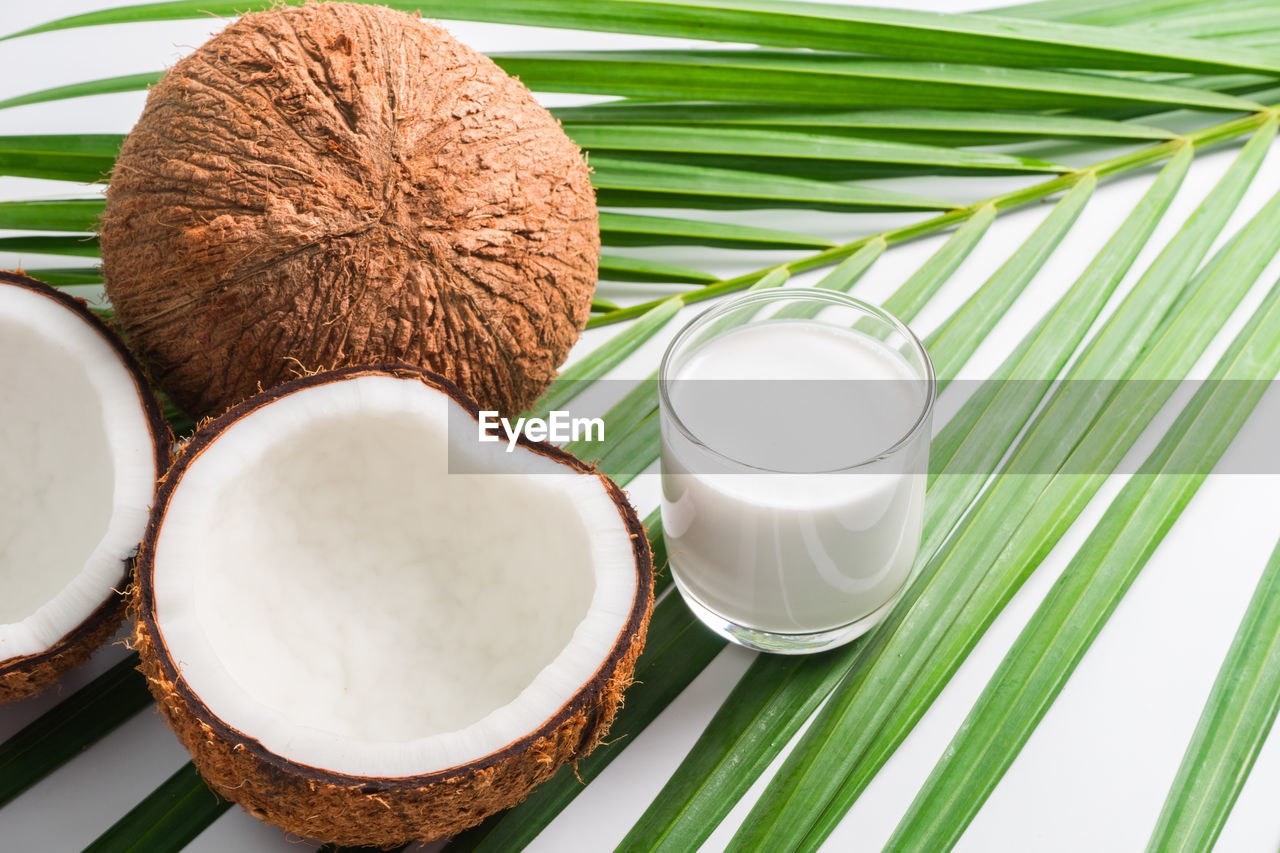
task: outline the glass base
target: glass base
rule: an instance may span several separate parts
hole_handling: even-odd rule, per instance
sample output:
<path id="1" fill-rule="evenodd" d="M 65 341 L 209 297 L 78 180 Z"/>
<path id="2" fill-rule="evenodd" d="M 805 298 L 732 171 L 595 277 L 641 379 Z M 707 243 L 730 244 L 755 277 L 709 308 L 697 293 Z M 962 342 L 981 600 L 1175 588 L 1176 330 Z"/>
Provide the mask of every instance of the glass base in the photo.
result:
<path id="1" fill-rule="evenodd" d="M 699 620 L 718 634 L 738 645 L 757 651 L 779 654 L 797 655 L 821 652 L 847 644 L 865 633 L 879 622 L 898 599 L 902 588 L 880 607 L 849 623 L 819 632 L 801 633 L 783 633 L 771 632 L 738 624 L 720 615 L 703 604 L 681 584 L 678 575 L 673 571 L 675 585 L 686 604 Z"/>

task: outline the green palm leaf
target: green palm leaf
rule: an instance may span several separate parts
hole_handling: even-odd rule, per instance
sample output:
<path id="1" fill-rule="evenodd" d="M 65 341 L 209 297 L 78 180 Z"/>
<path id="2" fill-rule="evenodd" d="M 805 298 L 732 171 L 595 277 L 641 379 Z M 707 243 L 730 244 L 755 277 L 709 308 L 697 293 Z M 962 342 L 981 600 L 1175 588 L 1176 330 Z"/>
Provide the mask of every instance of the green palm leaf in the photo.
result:
<path id="1" fill-rule="evenodd" d="M 663 152 L 685 154 L 749 157 L 765 162 L 772 160 L 807 160 L 921 166 L 936 169 L 972 169 L 995 172 L 1069 172 L 1068 167 L 1032 159 L 990 152 L 849 137 L 738 128 L 630 125 L 571 121 L 563 124 L 564 129 L 577 144 L 591 151 Z"/>
<path id="2" fill-rule="evenodd" d="M 1165 213 L 1191 165 L 1192 149 L 1187 146 L 1172 159 L 1141 201 L 1076 282 L 994 372 L 992 376 L 937 437 L 932 448 L 930 482 L 936 501 L 949 508 L 948 516 L 925 529 L 920 553 L 933 555 L 960 518 L 959 509 L 970 506 L 985 482 L 987 473 L 994 471 L 1004 452 L 1081 342 Z M 1162 303 L 1157 293 L 1149 289 L 1140 291 L 1135 305 L 1156 309 Z M 1117 342 L 1131 327 L 1114 325 L 1110 334 Z M 1161 273 L 1154 265 L 1146 276 L 1155 280 Z M 1098 351 L 1098 338 L 1090 347 Z"/>
<path id="3" fill-rule="evenodd" d="M 957 206 L 949 202 L 871 187 L 857 187 L 787 176 L 729 169 L 627 160 L 594 155 L 590 160 L 598 201 L 606 205 L 683 206 L 707 208 L 753 208 L 798 207 L 828 210 L 912 210 L 949 209 Z"/>
<path id="4" fill-rule="evenodd" d="M 552 109 L 553 114 L 567 124 L 616 122 L 630 124 L 744 126 L 781 130 L 792 129 L 817 133 L 849 133 L 864 137 L 936 144 L 940 138 L 956 144 L 988 144 L 993 142 L 1051 138 L 1160 140 L 1172 138 L 1173 134 L 1161 128 L 1130 122 L 1064 115 L 1043 115 L 927 109 L 846 110 L 787 107 L 775 105 L 712 103 L 692 104 L 621 100 L 602 104 Z"/>
<path id="5" fill-rule="evenodd" d="M 887 245 L 883 238 L 876 238 L 864 245 L 842 262 L 814 286 L 820 288 L 848 292 L 883 253 Z M 806 314 L 796 314 L 790 316 L 810 316 Z M 777 313 L 785 316 L 783 310 Z"/>
<path id="6" fill-rule="evenodd" d="M 493 59 L 536 91 L 571 92 L 651 98 L 755 102 L 763 90 L 774 103 L 819 106 L 898 107 L 905 103 L 925 107 L 961 109 L 1057 109 L 1075 107 L 1126 106 L 1141 103 L 1215 110 L 1253 111 L 1258 105 L 1232 96 L 1190 88 L 1103 75 L 925 62 L 897 62 L 860 58 L 837 54 L 801 54 L 772 51 L 579 51 L 495 54 Z"/>
<path id="7" fill-rule="evenodd" d="M 40 268 L 26 269 L 25 273 L 30 276 L 52 286 L 59 287 L 82 285 L 100 284 L 103 278 L 101 273 L 96 267 L 62 267 L 58 268 Z"/>
<path id="8" fill-rule="evenodd" d="M 90 182 L 104 179 L 111 170 L 123 136 L 83 134 L 75 135 L 41 136 L 37 135 L 0 137 L 0 174 Z"/>
<path id="9" fill-rule="evenodd" d="M 1211 851 L 1280 709 L 1280 545 L 1264 571 L 1218 675 L 1150 841 L 1149 853 Z"/>
<path id="10" fill-rule="evenodd" d="M 887 845 L 893 850 L 942 851 L 951 849 L 1022 748 L 1146 562 L 1262 396 L 1268 381 L 1280 371 L 1280 284 L 1249 321 L 1143 468 L 1146 472 L 1130 480 L 1055 585 L 1014 644 Z M 1263 699 L 1260 711 L 1269 725 L 1280 699 L 1275 693 Z M 1244 740 L 1257 739 L 1256 726 L 1241 733 Z M 1220 829 L 1221 822 L 1208 821 L 1207 828 Z M 1275 632 L 1263 642 L 1275 644 Z"/>
<path id="11" fill-rule="evenodd" d="M 603 211 L 599 215 L 601 238 L 605 244 L 619 246 L 698 245 L 728 248 L 757 249 L 822 249 L 835 245 L 831 241 L 797 233 L 759 227 Z"/>
<path id="12" fill-rule="evenodd" d="M 1096 177 L 1088 173 L 1057 205 L 1026 242 L 970 298 L 956 313 L 930 335 L 925 342 L 935 366 L 939 382 L 939 393 L 952 378 L 1038 271 L 1069 231 L 1096 187 Z M 973 322 L 971 318 L 982 318 L 982 322 Z M 955 340 L 955 345 L 943 346 Z"/>
<path id="13" fill-rule="evenodd" d="M 634 258 L 608 255 L 602 255 L 599 260 L 599 277 L 604 280 L 615 281 L 706 284 L 718 281 L 717 277 L 711 274 L 687 267 L 660 262 Z"/>
<path id="14" fill-rule="evenodd" d="M 1031 187 L 1012 191 L 963 208 L 955 209 L 931 218 L 888 230 L 880 234 L 830 248 L 816 254 L 778 265 L 793 274 L 839 262 L 875 239 L 883 239 L 891 246 L 948 228 L 972 217 L 985 205 L 991 205 L 998 211 L 1040 200 L 1072 187 L 1088 174 L 1101 178 L 1126 172 L 1167 159 L 1187 144 L 1206 146 L 1253 132 L 1261 127 L 1268 132 L 1277 115 L 1272 108 L 1254 114 L 1197 130 L 1164 143 L 1109 159 Z M 744 289 L 775 268 L 771 267 L 723 281 L 686 295 L 686 303 L 701 301 Z M 654 300 L 595 317 L 588 321 L 588 328 L 629 320 L 642 315 L 661 300 Z"/>
<path id="15" fill-rule="evenodd" d="M 72 98 L 106 94 L 111 94 L 142 90 L 156 83 L 162 77 L 162 72 L 147 72 L 103 79 L 33 91 L 22 95 L 0 100 L 0 109 Z"/>
<path id="16" fill-rule="evenodd" d="M 662 0 L 656 3 L 633 0 L 483 0 L 466 4 L 394 0 L 383 5 L 445 18 L 741 42 L 780 47 L 844 50 L 850 45 L 869 46 L 882 55 L 933 61 L 972 62 L 999 55 L 1004 65 L 1034 67 L 1119 68 L 1203 71 L 1243 69 L 1280 73 L 1273 56 L 1200 43 L 1152 36 L 1141 37 L 1043 20 L 1018 20 L 986 15 L 957 15 L 769 0 Z M 232 16 L 273 4 L 227 0 L 190 0 L 118 8 L 68 17 L 30 28 L 11 37 L 74 27 L 143 20 L 171 20 L 209 15 Z"/>
<path id="17" fill-rule="evenodd" d="M 930 300 L 976 246 L 994 220 L 997 212 L 994 204 L 980 206 L 971 218 L 957 229 L 948 242 L 911 276 L 904 285 L 886 300 L 883 307 L 895 316 L 911 318 Z"/>
<path id="18" fill-rule="evenodd" d="M 48 231 L 83 232 L 93 232 L 104 207 L 103 199 L 67 199 L 0 202 L 0 228 Z"/>
<path id="19" fill-rule="evenodd" d="M 63 237 L 53 236 L 0 237 L 0 252 L 47 254 L 88 257 L 98 258 L 99 250 L 97 238 L 86 236 Z"/>
<path id="20" fill-rule="evenodd" d="M 868 644 L 845 682 L 838 688 L 735 837 L 735 848 L 787 844 L 808 850 L 826 836 L 940 690 L 1029 571 L 1069 525 L 1173 389 L 1170 381 L 1121 384 L 1130 394 L 1105 401 L 1091 381 L 1064 383 L 1004 467 L 1020 475 L 997 479 L 933 557 Z M 1146 335 L 1118 334 L 1137 326 L 1158 327 L 1164 312 L 1157 306 L 1175 299 L 1170 287 L 1160 287 L 1153 318 L 1145 288 L 1135 291 L 1107 325 L 1106 345 L 1093 344 L 1067 377 L 1168 379 L 1182 377 L 1279 245 L 1280 202 L 1274 202 L 1190 284 L 1194 295 L 1153 345 L 1137 356 Z M 1202 246 L 1204 232 L 1215 233 L 1204 216 L 1193 225 L 1191 243 Z M 1264 151 L 1274 131 L 1274 123 L 1248 155 Z M 1229 188 L 1248 167 L 1223 178 Z M 1063 468 L 1091 476 L 1050 474 Z"/>
<path id="21" fill-rule="evenodd" d="M 905 103 L 928 108 L 1025 110 L 1146 105 L 1251 112 L 1261 105 L 1233 96 L 1194 88 L 1105 75 L 974 65 L 886 61 L 836 54 L 811 54 L 776 51 L 575 51 L 493 54 L 494 61 L 536 91 L 581 93 L 681 100 L 713 100 L 750 103 L 759 100 L 758 92 L 769 92 L 771 103 L 825 107 L 898 107 Z M 121 76 L 27 93 L 1 102 L 0 108 L 85 96 L 139 90 L 155 83 L 161 75 L 156 73 Z"/>
<path id="22" fill-rule="evenodd" d="M 1005 449 L 1032 415 L 1051 382 L 1077 346 L 1164 213 L 1191 163 L 1189 147 L 1171 162 L 1121 228 L 1063 298 L 934 440 L 922 555 L 934 553 L 996 467 Z M 790 659 L 762 656 L 753 663 L 671 779 L 627 837 L 624 847 L 638 849 L 650 839 L 660 838 L 672 849 L 690 849 L 700 845 L 845 674 L 860 652 L 860 645 L 797 663 Z M 944 271 L 933 262 L 950 248 L 945 245 L 920 271 Z"/>
<path id="23" fill-rule="evenodd" d="M 1038 0 L 1034 2 L 1012 5 L 1001 10 L 1002 14 L 1027 19 L 1049 20 L 1099 26 L 1134 26 L 1166 21 L 1174 22 L 1197 15 L 1207 7 L 1219 14 L 1229 8 L 1242 8 L 1260 10 L 1268 7 L 1267 0 L 1225 0 L 1208 5 L 1199 0 L 1094 0 Z"/>
<path id="24" fill-rule="evenodd" d="M 540 413 L 561 408 L 588 385 L 602 377 L 642 344 L 651 338 L 677 314 L 683 304 L 679 295 L 668 299 L 653 308 L 640 320 L 632 324 L 624 331 L 596 350 L 561 373 L 537 404 L 536 409 Z"/>
<path id="25" fill-rule="evenodd" d="M 1254 5 L 1235 9 L 1227 8 L 1215 11 L 1188 15 L 1162 22 L 1150 22 L 1144 28 L 1153 33 L 1180 38 L 1213 38 L 1217 40 L 1228 39 L 1235 41 L 1242 37 L 1264 34 L 1268 39 L 1274 39 L 1276 30 L 1280 28 L 1280 15 L 1274 6 L 1261 7 Z"/>

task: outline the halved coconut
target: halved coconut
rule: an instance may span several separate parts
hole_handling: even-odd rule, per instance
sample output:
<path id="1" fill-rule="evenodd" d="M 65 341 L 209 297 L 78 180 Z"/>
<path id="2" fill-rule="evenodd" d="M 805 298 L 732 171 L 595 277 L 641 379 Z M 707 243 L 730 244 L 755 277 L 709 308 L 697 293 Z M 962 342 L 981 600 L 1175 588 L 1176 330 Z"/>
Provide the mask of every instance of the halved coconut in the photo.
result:
<path id="1" fill-rule="evenodd" d="M 256 815 L 298 835 L 343 844 L 390 844 L 447 836 L 519 801 L 564 763 L 590 751 L 602 737 L 632 676 L 652 605 L 652 560 L 642 527 L 622 492 L 607 478 L 551 445 L 522 441 L 511 454 L 503 443 L 480 443 L 476 407 L 445 379 L 416 368 L 348 368 L 300 379 L 254 397 L 200 428 L 163 483 L 139 559 L 136 640 L 151 687 L 167 718 L 212 786 Z"/>
<path id="2" fill-rule="evenodd" d="M 142 537 L 158 479 L 168 462 L 169 432 L 146 380 L 121 342 L 83 303 L 25 276 L 0 271 L 0 590 L 0 702 L 26 697 L 53 683 L 64 671 L 84 661 L 93 650 L 113 634 L 124 613 L 121 591 L 128 585 L 129 564 Z"/>

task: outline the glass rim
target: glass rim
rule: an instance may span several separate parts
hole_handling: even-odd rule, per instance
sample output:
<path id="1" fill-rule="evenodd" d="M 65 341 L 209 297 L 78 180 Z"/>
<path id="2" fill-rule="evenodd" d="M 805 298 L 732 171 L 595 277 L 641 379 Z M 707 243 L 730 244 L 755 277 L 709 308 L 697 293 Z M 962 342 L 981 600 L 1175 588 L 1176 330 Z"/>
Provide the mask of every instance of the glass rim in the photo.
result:
<path id="1" fill-rule="evenodd" d="M 703 311 L 687 323 L 668 344 L 660 363 L 658 374 L 658 388 L 660 405 L 670 421 L 685 438 L 712 455 L 737 467 L 765 473 L 790 474 L 834 474 L 868 466 L 892 457 L 913 440 L 928 422 L 936 401 L 936 378 L 933 364 L 923 344 L 903 321 L 881 308 L 838 291 L 821 288 L 780 287 L 775 289 L 751 292 Z M 731 311 L 756 303 L 766 303 L 783 299 L 824 302 L 855 309 L 875 317 L 903 335 L 923 363 L 926 388 L 925 400 L 911 426 L 890 446 L 857 462 L 819 471 L 803 472 L 769 468 L 748 463 L 723 453 L 694 434 L 681 419 L 668 393 L 668 384 L 674 380 L 667 376 L 674 354 L 693 333 Z"/>

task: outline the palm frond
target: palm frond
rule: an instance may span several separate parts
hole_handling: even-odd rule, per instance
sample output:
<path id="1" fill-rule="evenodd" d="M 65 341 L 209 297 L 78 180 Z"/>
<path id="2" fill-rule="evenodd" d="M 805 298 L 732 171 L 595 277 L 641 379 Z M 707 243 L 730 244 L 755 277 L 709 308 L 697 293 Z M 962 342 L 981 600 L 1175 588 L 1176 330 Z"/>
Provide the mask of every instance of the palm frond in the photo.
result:
<path id="1" fill-rule="evenodd" d="M 1091 265 L 1053 309 L 935 438 L 922 554 L 934 553 L 1002 458 L 1004 450 L 1031 417 L 1052 382 L 1076 348 L 1167 209 L 1191 163 L 1191 151 L 1187 148 L 1174 159 Z M 633 850 L 656 839 L 671 849 L 691 849 L 702 843 L 848 671 L 862 653 L 860 645 L 799 664 L 789 659 L 762 656 L 752 664 L 671 779 L 630 832 L 623 846 Z M 921 268 L 927 270 L 949 248 L 945 246 Z"/>
<path id="2" fill-rule="evenodd" d="M 1163 851 L 1209 851 L 1213 846 L 1280 710 L 1280 549 L 1278 545 L 1264 571 L 1218 675 L 1147 848 L 1152 853 Z"/>
<path id="3" fill-rule="evenodd" d="M 955 230 L 944 246 L 934 254 L 907 280 L 905 284 L 886 299 L 883 308 L 898 317 L 911 318 L 932 298 L 974 249 L 996 217 L 997 211 L 995 204 L 988 203 L 977 208 L 973 215 Z"/>
<path id="4" fill-rule="evenodd" d="M 620 282 L 652 282 L 708 284 L 719 280 L 716 276 L 696 269 L 662 262 L 610 255 L 602 255 L 599 260 L 599 276 L 601 280 Z"/>
<path id="5" fill-rule="evenodd" d="M 88 234 L 94 230 L 105 204 L 101 198 L 17 201 L 0 201 L 0 228 L 43 231 L 74 232 Z"/>
<path id="6" fill-rule="evenodd" d="M 1273 202 L 1188 285 L 1192 295 L 1171 324 L 1138 355 L 1148 336 L 1127 333 L 1133 321 L 1154 327 L 1175 295 L 1167 284 L 1153 297 L 1148 289 L 1137 290 L 1107 324 L 1022 439 L 1004 468 L 1021 476 L 997 478 L 934 555 L 868 644 L 848 677 L 833 694 L 740 829 L 733 846 L 793 844 L 808 850 L 826 836 L 939 692 L 983 632 L 1053 542 L 1057 540 L 1173 391 L 1173 382 L 1119 383 L 1123 393 L 1109 400 L 1097 393 L 1093 382 L 1074 382 L 1074 378 L 1181 378 L 1209 342 L 1203 330 L 1216 330 L 1280 246 L 1274 220 L 1280 205 Z M 1100 353 L 1129 352 L 1102 364 L 1094 362 Z"/>
<path id="7" fill-rule="evenodd" d="M 764 162 L 776 160 L 820 161 L 828 171 L 833 163 L 887 164 L 923 167 L 933 170 L 978 170 L 995 173 L 1048 172 L 1070 171 L 1069 167 L 1028 158 L 986 151 L 838 136 L 740 128 L 702 127 L 677 125 L 656 127 L 641 124 L 569 122 L 563 122 L 563 128 L 576 143 L 589 151 L 615 151 L 711 155 L 718 159 L 726 157 L 752 157 Z M 0 154 L 5 149 L 0 139 Z"/>
<path id="8" fill-rule="evenodd" d="M 102 284 L 102 275 L 96 267 L 52 267 L 50 268 L 31 268 L 23 271 L 28 275 L 52 286 L 59 287 L 82 285 Z"/>
<path id="9" fill-rule="evenodd" d="M 889 61 L 837 53 L 802 53 L 779 51 L 690 50 L 608 51 L 557 51 L 493 54 L 492 59 L 535 91 L 579 93 L 677 100 L 712 100 L 733 103 L 756 103 L 762 90 L 770 93 L 770 103 L 816 107 L 896 108 L 905 103 L 924 108 L 1022 110 L 1131 107 L 1137 104 L 1157 107 L 1252 112 L 1261 104 L 1216 91 L 1109 75 L 979 65 Z M 0 101 L 0 109 L 70 98 L 142 90 L 159 80 L 161 71 L 121 76 L 36 91 Z"/>
<path id="10" fill-rule="evenodd" d="M 898 107 L 905 103 L 930 108 L 1020 110 L 1131 106 L 1137 104 L 1247 112 L 1259 108 L 1254 102 L 1211 91 L 1096 74 L 926 62 L 899 62 L 853 57 L 843 54 L 801 54 L 773 51 L 573 51 L 497 54 L 492 57 L 503 69 L 519 77 L 535 91 L 581 93 L 679 100 L 707 100 L 753 103 L 763 90 L 771 93 L 769 101 L 783 105 L 873 107 Z"/>
<path id="11" fill-rule="evenodd" d="M 1175 134 L 1161 128 L 1128 121 L 1115 121 L 1072 115 L 1044 115 L 928 109 L 843 110 L 787 107 L 778 105 L 715 103 L 660 103 L 624 99 L 600 104 L 552 109 L 553 114 L 567 124 L 583 122 L 689 126 L 708 125 L 730 127 L 742 126 L 816 133 L 846 133 L 866 137 L 936 145 L 940 139 L 954 145 L 977 144 L 1049 138 L 1124 140 L 1169 140 Z"/>
<path id="12" fill-rule="evenodd" d="M 1140 571 L 1261 398 L 1268 380 L 1280 371 L 1280 287 L 1275 286 L 1144 465 L 1144 473 L 1130 480 L 1042 603 L 1001 664 L 888 843 L 893 850 L 950 851 L 1024 745 Z M 1278 699 L 1270 697 L 1262 701 L 1272 720 Z"/>
<path id="13" fill-rule="evenodd" d="M 96 236 L 34 236 L 0 237 L 0 252 L 46 254 L 97 258 L 100 252 Z"/>
<path id="14" fill-rule="evenodd" d="M 674 296 L 656 305 L 643 318 L 632 324 L 604 345 L 561 373 L 537 404 L 537 410 L 543 412 L 561 408 L 587 385 L 599 379 L 619 364 L 627 356 L 652 337 L 677 314 L 683 303 L 679 296 Z"/>
<path id="15" fill-rule="evenodd" d="M 1003 211 L 1047 199 L 1056 205 L 1039 229 L 927 339 L 943 383 L 957 373 L 1072 228 L 1099 180 L 1170 161 L 1146 195 L 1086 270 L 934 439 L 922 560 L 902 601 L 876 632 L 831 655 L 800 660 L 765 656 L 752 664 L 675 775 L 627 837 L 623 848 L 690 849 L 704 840 L 822 702 L 831 697 L 735 838 L 736 848 L 817 846 L 910 731 L 987 627 L 1119 461 L 1173 383 L 1127 383 L 1127 379 L 1183 376 L 1280 245 L 1280 201 L 1275 200 L 1203 264 L 1275 136 L 1279 77 L 1280 19 L 1266 0 L 1045 0 L 987 14 L 949 15 L 770 0 L 481 0 L 465 4 L 393 0 L 389 5 L 447 18 L 727 42 L 729 49 L 546 51 L 494 55 L 535 91 L 614 96 L 624 100 L 553 111 L 588 154 L 602 205 L 700 210 L 783 209 L 924 215 L 838 244 L 820 236 L 743 224 L 730 214 L 600 212 L 601 241 L 608 247 L 692 246 L 794 253 L 761 269 L 719 281 L 700 262 L 605 253 L 599 269 L 607 281 L 658 283 L 678 295 L 628 305 L 634 285 L 596 293 L 589 326 L 636 321 L 567 370 L 538 405 L 551 409 L 571 402 L 660 332 L 684 306 L 744 289 L 780 286 L 791 274 L 838 264 L 818 286 L 849 290 L 890 247 L 951 230 L 947 240 L 884 304 L 908 320 L 927 307 Z M 953 843 L 1020 748 L 1195 485 L 1157 477 L 1125 489 L 1001 669 L 1025 688 L 1010 698 L 989 688 L 901 828 L 896 843 L 937 850 Z M 671 594 L 656 605 L 647 646 L 609 744 L 552 778 L 524 803 L 451 841 L 449 849 L 520 850 L 689 685 L 724 646 Z M 1216 833 L 1275 715 L 1274 689 L 1235 696 L 1216 688 L 1153 841 L 1153 850 Z M 149 701 L 130 658 L 0 746 L 0 805 L 38 780 Z M 178 850 L 227 809 L 187 765 L 89 848 Z M 0 237 L 0 252 L 96 257 L 93 229 L 104 202 L 86 187 L 79 198 L 0 202 L 0 228 L 54 233 Z M 107 134 L 0 136 L 0 175 L 94 183 L 107 179 L 123 137 Z M 1161 220 L 1200 149 L 1251 134 L 1242 154 L 1114 312 L 1086 336 Z M 655 383 L 650 375 L 609 410 L 605 445 L 573 446 L 624 485 L 656 460 L 659 444 Z M 1243 393 L 1195 398 L 1153 459 L 1154 471 L 1198 450 L 1205 459 L 1220 451 L 1253 402 Z M 125 22 L 230 15 L 275 4 L 261 0 L 176 0 L 74 15 L 0 38 Z M 959 204 L 859 180 L 905 174 L 1006 175 L 1036 180 L 992 198 Z M 1256 599 L 1223 670 L 1274 680 L 1275 614 Z M 0 109 L 146 88 L 160 76 L 147 72 L 27 92 L 0 101 Z M 1280 356 L 1275 290 L 1219 364 L 1222 377 L 1234 376 L 1246 348 L 1265 348 L 1273 376 Z M 29 271 L 62 286 L 99 280 L 91 267 L 47 267 Z M 659 566 L 666 560 L 656 511 L 645 522 Z M 1190 132 L 1172 131 L 1223 112 L 1245 113 Z M 1114 396 L 1085 393 L 1093 380 L 1115 381 Z M 1189 765 L 1212 765 L 1208 785 L 1197 784 Z M 1057 165 L 1061 149 L 1091 166 Z M 973 146 L 1053 142 L 998 151 Z M 1052 381 L 1078 355 L 1060 387 Z"/>
<path id="16" fill-rule="evenodd" d="M 974 62 L 998 55 L 1006 66 L 1206 71 L 1245 70 L 1280 73 L 1273 56 L 1188 40 L 1124 33 L 1052 20 L 1053 14 L 1015 19 L 985 14 L 949 15 L 935 13 L 767 0 L 485 0 L 462 5 L 428 0 L 391 0 L 381 5 L 451 19 L 750 43 L 775 47 L 847 50 L 849 45 L 871 46 L 880 55 L 929 61 Z M 150 20 L 173 20 L 211 15 L 227 17 L 269 7 L 274 3 L 239 0 L 180 0 L 110 9 L 63 18 L 13 34 L 9 38 L 76 27 Z"/>
<path id="17" fill-rule="evenodd" d="M 875 187 L 845 185 L 782 175 L 732 169 L 628 160 L 597 155 L 590 158 L 598 200 L 604 205 L 658 207 L 666 206 L 724 209 L 795 207 L 835 211 L 857 209 L 878 211 L 901 210 L 944 210 L 956 207 L 954 203 Z"/>
<path id="18" fill-rule="evenodd" d="M 606 245 L 621 246 L 696 245 L 725 248 L 748 249 L 825 249 L 835 245 L 832 241 L 803 234 L 759 227 L 676 218 L 601 211 L 599 215 L 601 238 Z"/>
<path id="19" fill-rule="evenodd" d="M 925 342 L 938 375 L 940 393 L 990 332 L 998 318 L 1002 316 L 1065 237 L 1094 191 L 1098 180 L 1091 172 L 1087 174 L 1055 205 L 1054 209 L 1029 238 L 966 302 L 951 318 L 929 335 Z"/>

